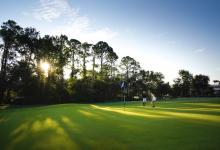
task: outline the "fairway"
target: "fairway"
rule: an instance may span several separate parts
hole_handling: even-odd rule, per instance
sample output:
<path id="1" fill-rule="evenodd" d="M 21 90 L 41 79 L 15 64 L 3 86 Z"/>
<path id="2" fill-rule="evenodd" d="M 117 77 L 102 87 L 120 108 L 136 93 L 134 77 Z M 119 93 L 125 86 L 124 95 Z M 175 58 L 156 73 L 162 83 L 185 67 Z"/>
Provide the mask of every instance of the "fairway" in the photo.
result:
<path id="1" fill-rule="evenodd" d="M 126 102 L 125 112 L 123 108 L 123 103 L 119 102 L 111 103 L 83 104 L 65 104 L 45 106 L 38 106 L 17 108 L 1 108 L 0 113 L 0 149 L 54 149 L 129 149 L 136 149 L 159 150 L 163 149 L 174 150 L 220 150 L 220 99 L 215 98 L 211 99 L 196 99 L 185 99 L 171 100 L 164 102 L 157 102 L 156 108 L 152 108 L 150 103 L 143 107 L 141 102 Z"/>

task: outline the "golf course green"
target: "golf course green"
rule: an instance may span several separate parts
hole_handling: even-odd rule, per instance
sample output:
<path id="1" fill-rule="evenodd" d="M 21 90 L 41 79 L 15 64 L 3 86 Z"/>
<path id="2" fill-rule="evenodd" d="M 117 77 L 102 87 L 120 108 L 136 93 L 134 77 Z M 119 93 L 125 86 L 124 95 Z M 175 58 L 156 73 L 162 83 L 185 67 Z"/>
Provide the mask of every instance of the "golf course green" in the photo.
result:
<path id="1" fill-rule="evenodd" d="M 195 98 L 193 99 L 181 99 L 162 101 L 158 101 L 155 108 L 152 108 L 150 103 L 143 107 L 141 102 L 127 102 L 124 111 L 123 102 L 87 104 L 64 104 L 44 106 L 29 106 L 21 107 L 15 106 L 5 107 L 1 107 L 0 112 L 0 149 L 17 149 L 21 150 L 30 149 L 49 149 L 53 150 L 60 149 L 64 150 L 67 149 L 133 149 L 160 150 L 164 149 L 171 150 L 220 150 L 220 98 Z"/>

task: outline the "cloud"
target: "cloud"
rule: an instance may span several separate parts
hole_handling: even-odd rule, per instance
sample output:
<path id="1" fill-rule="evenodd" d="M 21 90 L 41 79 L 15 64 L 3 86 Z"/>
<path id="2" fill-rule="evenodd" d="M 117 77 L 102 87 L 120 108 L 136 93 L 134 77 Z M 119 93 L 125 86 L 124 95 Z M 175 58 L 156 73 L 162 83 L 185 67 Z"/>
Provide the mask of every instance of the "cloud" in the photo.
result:
<path id="1" fill-rule="evenodd" d="M 85 15 L 81 15 L 80 13 L 80 9 L 78 8 L 74 8 L 69 4 L 68 0 L 40 0 L 39 6 L 36 9 L 32 10 L 31 16 L 33 16 L 35 20 L 36 19 L 42 21 L 46 21 L 46 22 L 51 24 L 55 21 L 56 21 L 60 22 L 57 24 L 53 24 L 53 27 L 45 34 L 56 35 L 64 34 L 71 38 L 75 38 L 80 40 L 83 41 L 93 42 L 94 43 L 100 40 L 104 40 L 107 41 L 113 38 L 118 35 L 118 32 L 114 31 L 108 27 L 105 27 L 97 29 L 91 29 L 91 26 L 89 18 Z M 29 13 L 23 13 L 23 15 L 27 15 Z"/>
<path id="2" fill-rule="evenodd" d="M 204 48 L 198 48 L 200 49 L 196 49 L 193 51 L 197 53 L 201 53 L 207 50 Z"/>
<path id="3" fill-rule="evenodd" d="M 113 32 L 110 28 L 106 27 L 107 28 L 104 28 L 97 30 L 94 32 L 92 32 L 88 34 L 90 38 L 96 37 L 98 39 L 110 39 L 118 35 L 118 33 L 114 31 Z M 109 38 L 106 38 L 107 37 Z"/>
<path id="4" fill-rule="evenodd" d="M 113 31 L 109 28 L 107 27 L 91 31 L 85 28 L 78 26 L 80 24 L 74 24 L 71 26 L 65 27 L 61 27 L 63 26 L 57 28 L 53 31 L 51 31 L 52 36 L 53 35 L 57 35 L 64 34 L 71 38 L 75 38 L 81 41 L 81 42 L 85 42 L 86 41 L 94 44 L 99 41 L 101 40 L 104 41 L 108 41 L 113 38 L 117 36 L 118 34 L 118 32 Z M 85 25 L 86 27 L 86 22 Z"/>
<path id="5" fill-rule="evenodd" d="M 51 21 L 60 17 L 63 15 L 66 15 L 70 13 L 76 14 L 78 12 L 76 11 L 70 7 L 67 0 L 40 0 L 40 6 L 37 8 L 33 10 L 33 14 L 34 18 L 35 18 L 39 20 Z"/>

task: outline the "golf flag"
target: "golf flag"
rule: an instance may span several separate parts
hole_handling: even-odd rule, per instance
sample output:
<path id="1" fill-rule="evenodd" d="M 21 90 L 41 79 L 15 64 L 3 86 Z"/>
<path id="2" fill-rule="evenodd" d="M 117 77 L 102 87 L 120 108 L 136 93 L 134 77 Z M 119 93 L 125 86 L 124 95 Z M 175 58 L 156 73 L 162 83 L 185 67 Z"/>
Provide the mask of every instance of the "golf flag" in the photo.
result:
<path id="1" fill-rule="evenodd" d="M 125 82 L 124 80 L 121 84 L 121 89 L 123 90 L 122 94 L 123 93 L 124 107 L 124 112 L 125 110 Z"/>
<path id="2" fill-rule="evenodd" d="M 121 85 L 121 89 L 123 89 L 125 86 L 124 80 Z"/>

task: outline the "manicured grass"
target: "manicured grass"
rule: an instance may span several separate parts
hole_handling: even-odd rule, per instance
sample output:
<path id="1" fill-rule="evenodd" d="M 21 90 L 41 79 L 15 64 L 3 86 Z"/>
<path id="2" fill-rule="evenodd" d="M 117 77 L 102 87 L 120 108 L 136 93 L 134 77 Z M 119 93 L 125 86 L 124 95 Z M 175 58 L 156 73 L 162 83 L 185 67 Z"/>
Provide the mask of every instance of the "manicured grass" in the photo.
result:
<path id="1" fill-rule="evenodd" d="M 180 99 L 173 101 L 157 102 L 156 108 L 152 108 L 149 103 L 144 108 L 141 102 L 127 102 L 125 112 L 123 109 L 123 103 L 119 102 L 113 103 L 85 104 L 68 104 L 45 106 L 0 109 L 0 149 L 49 149 L 53 150 L 58 149 L 130 149 L 136 149 L 159 150 L 163 149 L 182 150 L 220 150 L 220 99 L 197 99 Z"/>

